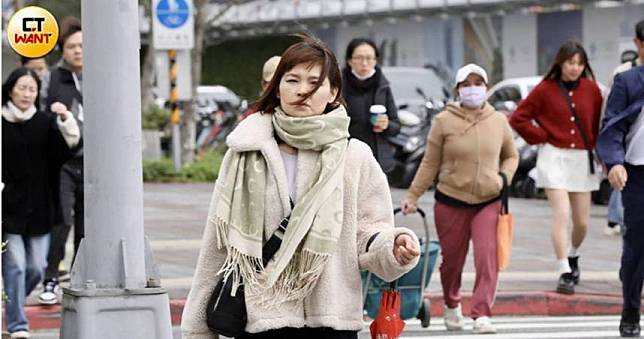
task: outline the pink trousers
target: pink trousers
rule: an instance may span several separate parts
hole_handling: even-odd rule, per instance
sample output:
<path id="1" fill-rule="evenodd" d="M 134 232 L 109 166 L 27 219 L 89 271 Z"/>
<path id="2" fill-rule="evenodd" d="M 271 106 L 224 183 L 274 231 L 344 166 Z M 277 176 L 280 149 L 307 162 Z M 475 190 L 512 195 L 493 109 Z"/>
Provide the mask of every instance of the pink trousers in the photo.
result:
<path id="1" fill-rule="evenodd" d="M 434 209 L 435 223 L 440 243 L 442 255 L 442 263 L 440 267 L 441 280 L 445 304 L 451 308 L 457 307 L 461 300 L 460 290 L 462 274 L 471 238 L 474 249 L 474 261 L 476 277 L 472 298 L 471 318 L 475 319 L 481 316 L 491 316 L 491 309 L 495 299 L 498 277 L 496 250 L 496 228 L 501 202 L 497 201 L 480 208 L 469 208 L 453 207 L 436 201 Z"/>

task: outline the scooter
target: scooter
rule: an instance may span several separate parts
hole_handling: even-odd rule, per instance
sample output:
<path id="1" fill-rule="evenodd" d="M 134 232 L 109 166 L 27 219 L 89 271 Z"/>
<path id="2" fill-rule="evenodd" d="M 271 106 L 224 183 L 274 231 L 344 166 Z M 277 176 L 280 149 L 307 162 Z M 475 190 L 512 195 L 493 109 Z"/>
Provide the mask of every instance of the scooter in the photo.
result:
<path id="1" fill-rule="evenodd" d="M 425 101 L 424 108 L 424 114 L 417 114 L 410 112 L 408 104 L 403 104 L 399 106 L 398 115 L 401 125 L 401 129 L 398 135 L 388 138 L 389 142 L 395 147 L 394 160 L 395 164 L 394 168 L 388 175 L 389 182 L 393 187 L 404 188 L 409 187 L 417 171 L 425 151 L 427 136 L 431 127 L 432 120 L 445 105 L 444 101 L 437 101 L 427 98 L 421 89 L 417 87 L 416 92 L 423 97 Z"/>

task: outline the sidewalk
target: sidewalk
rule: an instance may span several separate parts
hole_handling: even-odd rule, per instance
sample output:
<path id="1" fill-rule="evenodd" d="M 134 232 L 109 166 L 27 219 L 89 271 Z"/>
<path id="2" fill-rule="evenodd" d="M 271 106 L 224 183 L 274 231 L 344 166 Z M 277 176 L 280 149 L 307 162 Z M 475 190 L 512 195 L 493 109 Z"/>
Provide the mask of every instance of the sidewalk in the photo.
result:
<path id="1" fill-rule="evenodd" d="M 558 276 L 554 270 L 554 256 L 550 240 L 549 209 L 546 200 L 512 199 L 509 206 L 515 217 L 515 234 L 511 264 L 506 272 L 500 274 L 498 293 L 493 311 L 495 315 L 578 315 L 621 314 L 621 286 L 618 275 L 622 240 L 618 237 L 607 237 L 603 233 L 606 217 L 606 207 L 593 205 L 587 237 L 581 251 L 581 282 L 576 288 L 576 294 L 571 296 L 560 295 L 554 292 Z M 155 258 L 161 272 L 162 284 L 168 290 L 173 324 L 178 325 L 189 288 L 200 245 L 201 234 L 206 217 L 212 184 L 146 184 L 144 198 L 145 233 L 150 239 Z M 37 290 L 28 299 L 27 315 L 32 329 L 58 328 L 60 324 L 60 305 L 50 306 L 38 306 L 36 300 Z M 443 307 L 439 274 L 435 268 L 426 296 L 432 300 L 432 316 L 441 316 Z M 462 283 L 464 313 L 468 314 L 471 291 L 474 281 L 472 257 L 470 252 L 466 265 Z M 433 223 L 433 192 L 427 192 L 418 203 L 427 212 L 431 239 L 436 239 Z M 411 228 L 421 236 L 425 236 L 419 216 L 396 216 L 396 223 Z M 393 202 L 396 206 L 405 194 L 404 190 L 392 189 Z"/>

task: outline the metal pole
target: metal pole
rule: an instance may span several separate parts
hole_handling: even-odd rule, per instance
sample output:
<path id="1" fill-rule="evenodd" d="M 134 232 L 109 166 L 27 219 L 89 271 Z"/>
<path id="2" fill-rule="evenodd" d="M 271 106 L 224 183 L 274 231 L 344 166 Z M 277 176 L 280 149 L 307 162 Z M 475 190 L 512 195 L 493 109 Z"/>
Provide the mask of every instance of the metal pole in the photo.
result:
<path id="1" fill-rule="evenodd" d="M 143 220 L 143 205 L 139 59 L 138 0 L 101 1 L 82 0 L 82 20 L 84 57 L 83 82 L 85 121 L 84 127 L 85 213 L 86 236 L 82 242 L 73 267 L 71 288 L 64 289 L 61 338 L 118 338 L 167 339 L 172 338 L 167 291 L 159 287 L 158 277 L 154 277 L 153 259 L 144 239 Z"/>
<path id="2" fill-rule="evenodd" d="M 175 49 L 168 50 L 170 73 L 169 71 L 170 85 L 170 93 L 171 115 L 170 119 L 172 126 L 172 151 L 173 163 L 175 172 L 179 172 L 181 165 L 181 150 L 180 119 L 181 114 L 178 103 L 177 72 L 178 65 L 176 64 L 177 52 Z"/>

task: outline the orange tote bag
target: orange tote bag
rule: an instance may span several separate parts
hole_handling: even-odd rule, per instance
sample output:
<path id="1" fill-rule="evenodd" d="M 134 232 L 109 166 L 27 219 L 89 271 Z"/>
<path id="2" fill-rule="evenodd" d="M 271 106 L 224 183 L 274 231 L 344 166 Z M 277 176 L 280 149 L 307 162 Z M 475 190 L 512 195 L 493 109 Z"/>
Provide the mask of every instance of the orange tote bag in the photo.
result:
<path id="1" fill-rule="evenodd" d="M 503 271 L 508 267 L 510 260 L 512 246 L 513 232 L 513 219 L 512 215 L 509 211 L 509 188 L 507 178 L 504 173 L 500 174 L 503 179 L 503 186 L 501 194 L 502 205 L 497 224 L 497 263 L 499 271 Z"/>

